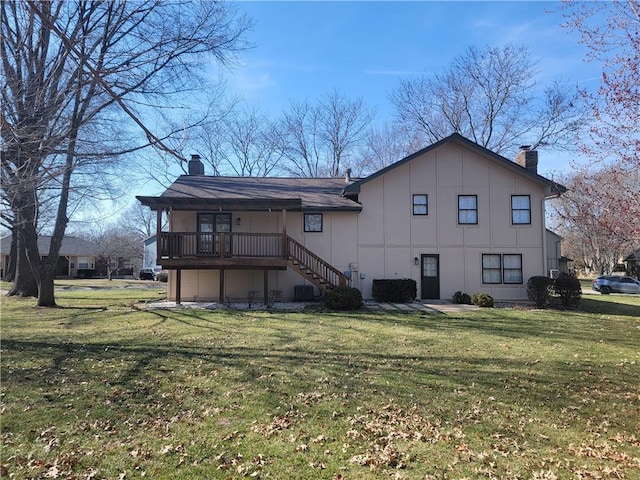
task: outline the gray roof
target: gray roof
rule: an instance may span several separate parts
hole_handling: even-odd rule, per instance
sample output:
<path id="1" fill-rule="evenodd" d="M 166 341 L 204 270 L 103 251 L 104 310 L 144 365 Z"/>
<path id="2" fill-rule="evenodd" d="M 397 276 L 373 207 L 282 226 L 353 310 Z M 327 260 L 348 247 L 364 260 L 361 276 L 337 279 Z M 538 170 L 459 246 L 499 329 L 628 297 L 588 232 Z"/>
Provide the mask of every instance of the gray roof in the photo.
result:
<path id="1" fill-rule="evenodd" d="M 65 236 L 63 239 L 59 254 L 62 256 L 98 256 L 98 246 L 94 243 L 77 237 Z M 38 249 L 41 256 L 47 256 L 50 247 L 51 236 L 38 236 Z M 11 246 L 11 234 L 0 238 L 0 253 L 9 255 Z"/>
<path id="2" fill-rule="evenodd" d="M 201 210 L 229 209 L 234 210 L 256 210 L 279 209 L 317 211 L 337 210 L 360 211 L 363 206 L 349 197 L 356 197 L 360 190 L 361 185 L 429 151 L 449 142 L 454 142 L 473 149 L 490 160 L 498 163 L 546 187 L 546 195 L 554 196 L 564 192 L 566 188 L 499 155 L 457 134 L 452 135 L 364 178 L 349 182 L 342 178 L 294 178 L 272 177 L 230 177 L 199 175 L 182 175 L 158 197 L 142 196 L 136 197 L 141 203 L 155 210 L 174 207 L 182 209 Z"/>
<path id="3" fill-rule="evenodd" d="M 195 175 L 182 175 L 159 197 L 136 197 L 144 204 L 152 207 L 178 205 L 182 207 L 189 206 L 196 208 L 204 206 L 211 208 L 219 206 L 263 210 L 270 208 L 286 208 L 294 210 L 340 210 L 361 211 L 361 205 L 341 195 L 348 184 L 344 178 L 294 178 L 272 177 L 230 177 Z"/>

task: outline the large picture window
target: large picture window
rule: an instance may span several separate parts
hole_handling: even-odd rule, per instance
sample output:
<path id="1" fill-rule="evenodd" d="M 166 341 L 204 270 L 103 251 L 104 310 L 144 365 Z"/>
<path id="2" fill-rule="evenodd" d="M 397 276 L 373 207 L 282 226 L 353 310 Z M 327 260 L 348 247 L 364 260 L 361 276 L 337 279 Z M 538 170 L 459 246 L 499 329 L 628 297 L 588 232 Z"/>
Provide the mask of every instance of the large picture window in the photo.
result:
<path id="1" fill-rule="evenodd" d="M 304 232 L 323 232 L 323 215 L 320 213 L 304 213 Z"/>
<path id="2" fill-rule="evenodd" d="M 458 224 L 478 224 L 478 218 L 477 195 L 458 195 Z"/>
<path id="3" fill-rule="evenodd" d="M 528 225 L 531 224 L 531 201 L 529 195 L 511 195 L 511 201 L 512 223 L 515 225 L 522 224 Z"/>
<path id="4" fill-rule="evenodd" d="M 413 194 L 413 207 L 412 209 L 413 215 L 428 215 L 428 195 L 424 194 Z"/>
<path id="5" fill-rule="evenodd" d="M 522 254 L 482 254 L 482 282 L 486 284 L 523 284 Z"/>

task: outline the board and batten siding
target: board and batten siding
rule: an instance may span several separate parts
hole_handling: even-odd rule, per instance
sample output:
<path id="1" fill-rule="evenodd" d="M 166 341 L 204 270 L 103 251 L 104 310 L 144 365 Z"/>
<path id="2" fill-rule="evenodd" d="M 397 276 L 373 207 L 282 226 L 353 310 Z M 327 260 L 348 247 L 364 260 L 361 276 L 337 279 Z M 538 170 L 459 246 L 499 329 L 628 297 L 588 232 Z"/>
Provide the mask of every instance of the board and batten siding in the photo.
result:
<path id="1" fill-rule="evenodd" d="M 372 281 L 376 278 L 411 278 L 417 280 L 420 299 L 421 265 L 415 265 L 414 258 L 420 259 L 423 254 L 439 254 L 440 272 L 440 297 L 449 300 L 455 291 L 488 293 L 498 299 L 526 299 L 526 280 L 532 275 L 543 275 L 545 271 L 544 232 L 544 187 L 471 149 L 449 142 L 362 184 L 359 199 L 363 207 L 358 217 L 358 262 L 360 269 L 360 287 L 365 298 L 370 298 Z M 491 285 L 482 283 L 482 253 L 523 254 L 523 285 Z M 458 195 L 478 195 L 478 225 L 458 225 Z M 531 195 L 531 225 L 511 225 L 511 195 Z M 412 194 L 428 194 L 428 215 L 420 216 L 412 214 Z"/>

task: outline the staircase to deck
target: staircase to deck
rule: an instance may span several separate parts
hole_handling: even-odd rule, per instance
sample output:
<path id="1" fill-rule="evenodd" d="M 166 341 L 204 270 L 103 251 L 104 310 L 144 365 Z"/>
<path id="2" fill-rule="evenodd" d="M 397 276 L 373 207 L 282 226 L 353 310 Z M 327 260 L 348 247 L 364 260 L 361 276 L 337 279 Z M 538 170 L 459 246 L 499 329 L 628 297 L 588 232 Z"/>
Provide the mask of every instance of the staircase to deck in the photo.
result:
<path id="1" fill-rule="evenodd" d="M 321 291 L 325 292 L 339 286 L 347 286 L 349 282 L 348 277 L 323 259 L 289 236 L 286 236 L 287 242 L 287 259 L 290 266 L 302 276 L 318 287 Z"/>

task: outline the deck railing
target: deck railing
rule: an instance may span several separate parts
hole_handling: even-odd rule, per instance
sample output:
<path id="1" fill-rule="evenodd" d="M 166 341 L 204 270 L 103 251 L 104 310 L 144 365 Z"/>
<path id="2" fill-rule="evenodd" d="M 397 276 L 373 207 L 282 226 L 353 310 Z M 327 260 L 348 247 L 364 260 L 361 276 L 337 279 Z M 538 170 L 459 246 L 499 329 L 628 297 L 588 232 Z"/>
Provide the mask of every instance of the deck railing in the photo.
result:
<path id="1" fill-rule="evenodd" d="M 163 232 L 160 238 L 159 253 L 161 258 L 184 258 L 207 257 L 219 258 L 232 257 L 285 257 L 283 234 L 277 233 L 202 233 L 180 232 Z"/>

